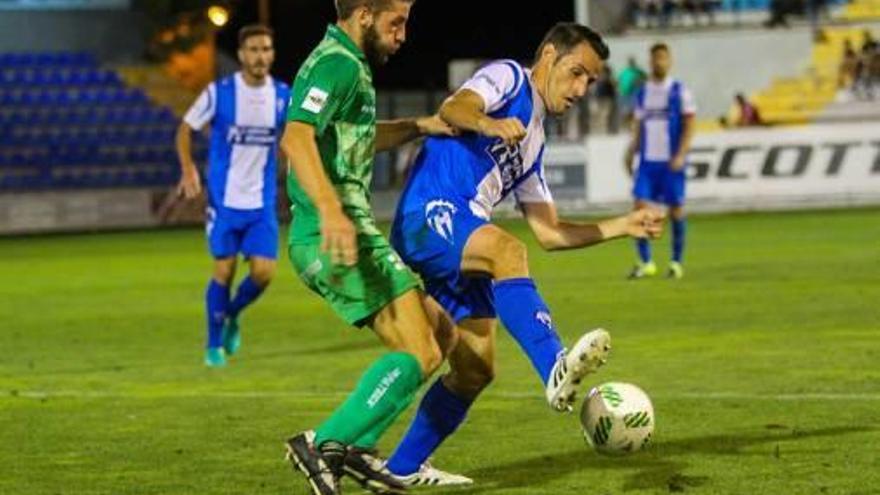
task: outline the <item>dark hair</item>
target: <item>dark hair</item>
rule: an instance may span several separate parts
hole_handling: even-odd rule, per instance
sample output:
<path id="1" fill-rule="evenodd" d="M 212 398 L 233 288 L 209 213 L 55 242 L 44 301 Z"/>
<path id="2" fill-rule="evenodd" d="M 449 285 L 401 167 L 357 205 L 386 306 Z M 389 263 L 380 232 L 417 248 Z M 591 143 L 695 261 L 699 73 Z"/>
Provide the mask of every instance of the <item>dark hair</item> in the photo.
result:
<path id="1" fill-rule="evenodd" d="M 250 24 L 241 28 L 238 33 L 238 41 L 239 47 L 243 46 L 247 39 L 254 36 L 258 36 L 263 35 L 271 37 L 275 36 L 273 30 L 268 26 L 261 24 Z"/>
<path id="2" fill-rule="evenodd" d="M 667 44 L 662 42 L 657 42 L 651 46 L 650 51 L 651 55 L 654 55 L 656 52 L 661 51 L 665 51 L 668 53 L 670 52 L 669 48 Z"/>
<path id="3" fill-rule="evenodd" d="M 387 10 L 395 0 L 335 0 L 335 4 L 337 15 L 340 20 L 346 20 L 353 14 L 355 10 L 361 7 L 366 7 L 375 12 L 381 12 Z M 396 0 L 414 4 L 415 0 Z"/>
<path id="4" fill-rule="evenodd" d="M 588 27 L 577 23 L 564 22 L 557 24 L 550 29 L 539 46 L 535 56 L 535 62 L 539 59 L 544 48 L 548 45 L 552 45 L 556 48 L 559 58 L 569 53 L 577 46 L 582 43 L 588 43 L 590 46 L 603 61 L 608 59 L 610 52 L 608 47 L 603 39 L 599 34 Z"/>

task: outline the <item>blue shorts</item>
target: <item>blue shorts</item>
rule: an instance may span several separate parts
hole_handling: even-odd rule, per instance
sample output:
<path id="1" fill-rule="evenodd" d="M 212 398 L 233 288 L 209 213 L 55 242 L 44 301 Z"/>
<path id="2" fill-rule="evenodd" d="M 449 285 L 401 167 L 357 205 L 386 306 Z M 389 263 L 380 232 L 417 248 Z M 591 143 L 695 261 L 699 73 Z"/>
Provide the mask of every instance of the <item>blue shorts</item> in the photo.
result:
<path id="1" fill-rule="evenodd" d="M 466 203 L 437 199 L 414 204 L 408 201 L 406 206 L 409 213 L 405 214 L 398 210 L 391 232 L 391 242 L 403 261 L 421 276 L 426 290 L 449 314 L 457 322 L 467 318 L 496 318 L 492 278 L 461 273 L 461 264 L 464 247 L 473 232 L 489 222 L 472 214 Z"/>
<path id="2" fill-rule="evenodd" d="M 672 171 L 667 162 L 642 162 L 637 170 L 633 190 L 633 196 L 638 200 L 660 203 L 673 207 L 683 206 L 685 202 L 685 171 Z"/>
<path id="3" fill-rule="evenodd" d="M 278 252 L 278 223 L 276 214 L 270 207 L 257 210 L 239 210 L 222 207 L 217 208 L 207 207 L 206 230 L 211 255 L 216 259 L 227 258 L 236 256 L 240 253 L 247 257 L 254 256 L 276 260 Z"/>

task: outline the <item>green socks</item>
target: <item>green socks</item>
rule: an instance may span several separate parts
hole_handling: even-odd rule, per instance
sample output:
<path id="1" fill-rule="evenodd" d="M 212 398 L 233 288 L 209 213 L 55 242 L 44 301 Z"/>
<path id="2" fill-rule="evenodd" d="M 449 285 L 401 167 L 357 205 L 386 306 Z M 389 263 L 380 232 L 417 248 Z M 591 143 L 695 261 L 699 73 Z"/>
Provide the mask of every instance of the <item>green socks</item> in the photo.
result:
<path id="1" fill-rule="evenodd" d="M 346 445 L 356 445 L 360 447 L 372 447 L 411 402 L 423 379 L 419 363 L 410 353 L 396 352 L 385 355 L 368 368 L 352 393 L 316 431 L 315 444 L 319 446 L 330 439 Z"/>

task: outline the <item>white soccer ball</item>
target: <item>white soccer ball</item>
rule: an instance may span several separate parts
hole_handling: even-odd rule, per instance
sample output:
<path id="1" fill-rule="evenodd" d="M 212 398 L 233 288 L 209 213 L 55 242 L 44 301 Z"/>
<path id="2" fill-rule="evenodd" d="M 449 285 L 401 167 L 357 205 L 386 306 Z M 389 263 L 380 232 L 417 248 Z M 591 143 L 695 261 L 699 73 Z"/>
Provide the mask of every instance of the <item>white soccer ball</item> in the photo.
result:
<path id="1" fill-rule="evenodd" d="M 653 406 L 647 394 L 637 386 L 626 383 L 609 382 L 601 385 L 593 389 L 583 403 L 580 417 L 584 435 L 588 443 L 601 453 L 612 454 L 625 454 L 640 450 L 648 444 L 653 434 L 655 422 Z"/>

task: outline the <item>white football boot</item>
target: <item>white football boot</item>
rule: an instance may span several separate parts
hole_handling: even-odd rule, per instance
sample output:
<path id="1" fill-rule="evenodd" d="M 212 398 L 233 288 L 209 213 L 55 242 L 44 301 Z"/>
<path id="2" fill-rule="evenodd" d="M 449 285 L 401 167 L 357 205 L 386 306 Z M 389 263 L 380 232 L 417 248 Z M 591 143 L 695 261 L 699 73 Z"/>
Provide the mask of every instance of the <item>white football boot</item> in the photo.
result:
<path id="1" fill-rule="evenodd" d="M 571 412 L 577 396 L 577 387 L 585 376 L 596 371 L 600 367 L 606 363 L 611 347 L 611 341 L 609 333 L 603 329 L 595 329 L 583 335 L 570 350 L 562 353 L 554 366 L 546 387 L 546 395 L 548 402 L 553 409 L 560 412 Z"/>
<path id="2" fill-rule="evenodd" d="M 403 476 L 393 475 L 397 480 L 409 487 L 427 487 L 450 486 L 464 486 L 474 484 L 473 480 L 464 476 L 446 472 L 433 467 L 430 463 L 426 462 L 420 466 L 418 471 L 409 475 Z"/>

